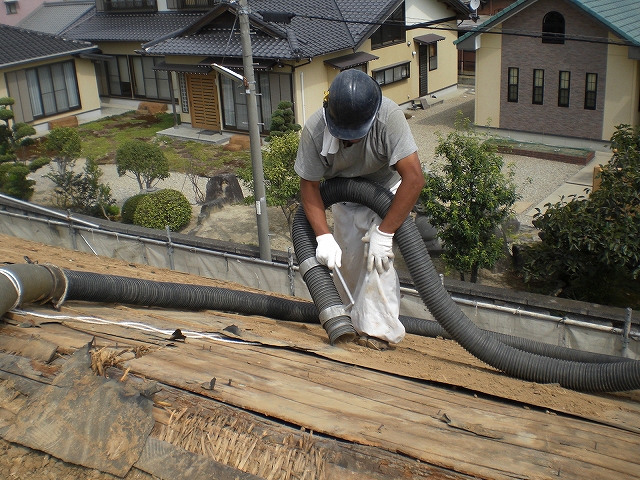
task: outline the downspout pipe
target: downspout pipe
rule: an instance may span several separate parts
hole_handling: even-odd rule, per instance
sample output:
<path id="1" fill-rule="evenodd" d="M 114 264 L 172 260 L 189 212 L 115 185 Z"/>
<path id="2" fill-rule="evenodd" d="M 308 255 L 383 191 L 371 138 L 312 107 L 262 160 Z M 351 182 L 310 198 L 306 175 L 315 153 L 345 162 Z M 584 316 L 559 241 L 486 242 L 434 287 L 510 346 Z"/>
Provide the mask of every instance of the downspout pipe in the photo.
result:
<path id="1" fill-rule="evenodd" d="M 640 362 L 634 361 L 603 363 L 588 363 L 554 359 L 516 349 L 503 343 L 479 329 L 462 311 L 452 299 L 442 284 L 415 224 L 411 218 L 407 218 L 396 232 L 395 238 L 407 265 L 415 287 L 426 306 L 438 323 L 466 350 L 480 360 L 512 377 L 539 383 L 557 383 L 566 388 L 580 391 L 599 392 L 626 391 L 640 388 Z M 320 192 L 326 209 L 337 202 L 352 202 L 367 206 L 384 218 L 392 202 L 393 194 L 382 186 L 359 178 L 352 179 L 337 178 L 322 182 Z M 315 255 L 315 237 L 302 208 L 298 209 L 292 227 L 292 236 L 296 255 L 301 265 Z M 324 299 L 324 292 L 314 292 L 323 277 L 330 278 L 329 269 L 317 267 L 308 270 L 303 277 L 315 302 L 317 297 Z M 325 301 L 322 306 L 325 310 L 338 307 L 342 300 L 337 300 L 337 304 Z"/>

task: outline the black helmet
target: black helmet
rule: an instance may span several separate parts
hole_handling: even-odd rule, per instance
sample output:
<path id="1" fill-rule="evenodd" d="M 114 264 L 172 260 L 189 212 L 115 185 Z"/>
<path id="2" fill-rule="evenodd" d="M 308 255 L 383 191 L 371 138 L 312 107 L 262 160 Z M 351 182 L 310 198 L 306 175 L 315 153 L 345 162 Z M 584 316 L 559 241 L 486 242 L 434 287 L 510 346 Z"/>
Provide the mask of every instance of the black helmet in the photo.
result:
<path id="1" fill-rule="evenodd" d="M 326 122 L 331 135 L 342 140 L 356 140 L 364 137 L 372 126 L 382 101 L 382 95 L 380 86 L 373 78 L 359 70 L 349 69 L 339 73 L 329 87 L 328 97 L 324 103 L 325 115 Z"/>

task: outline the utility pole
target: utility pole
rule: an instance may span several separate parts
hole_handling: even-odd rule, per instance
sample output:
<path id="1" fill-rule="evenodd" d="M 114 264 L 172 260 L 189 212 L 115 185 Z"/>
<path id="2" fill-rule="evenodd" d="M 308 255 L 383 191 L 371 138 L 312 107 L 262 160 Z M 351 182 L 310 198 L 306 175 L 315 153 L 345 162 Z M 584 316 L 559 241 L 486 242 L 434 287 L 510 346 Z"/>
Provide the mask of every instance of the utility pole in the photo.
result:
<path id="1" fill-rule="evenodd" d="M 256 85 L 254 73 L 247 0 L 238 0 L 238 14 L 239 18 L 245 80 L 244 84 L 247 104 L 248 124 L 253 174 L 255 204 L 257 220 L 259 249 L 261 259 L 271 261 L 271 255 L 266 198 L 260 136 L 258 124 L 258 115 L 256 93 Z"/>

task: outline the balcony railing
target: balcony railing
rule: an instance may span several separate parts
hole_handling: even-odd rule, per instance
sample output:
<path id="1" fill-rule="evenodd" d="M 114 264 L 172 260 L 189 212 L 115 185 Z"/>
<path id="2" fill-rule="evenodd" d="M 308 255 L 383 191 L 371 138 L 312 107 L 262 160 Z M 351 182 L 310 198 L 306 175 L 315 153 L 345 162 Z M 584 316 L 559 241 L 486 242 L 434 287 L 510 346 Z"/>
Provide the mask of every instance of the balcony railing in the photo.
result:
<path id="1" fill-rule="evenodd" d="M 109 12 L 118 12 L 122 11 L 133 12 L 153 12 L 157 11 L 156 0 L 96 0 L 96 7 L 98 11 Z"/>
<path id="2" fill-rule="evenodd" d="M 212 8 L 219 4 L 221 0 L 167 0 L 167 8 L 171 9 L 186 10 L 204 10 Z"/>

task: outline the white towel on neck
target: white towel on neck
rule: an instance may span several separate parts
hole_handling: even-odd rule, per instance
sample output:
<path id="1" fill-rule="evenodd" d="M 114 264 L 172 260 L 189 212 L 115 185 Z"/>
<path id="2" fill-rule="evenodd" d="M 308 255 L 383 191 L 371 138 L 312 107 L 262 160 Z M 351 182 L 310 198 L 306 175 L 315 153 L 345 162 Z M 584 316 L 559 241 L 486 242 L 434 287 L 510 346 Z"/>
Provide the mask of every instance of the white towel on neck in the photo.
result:
<path id="1" fill-rule="evenodd" d="M 325 125 L 325 127 L 323 135 L 323 142 L 322 146 L 321 155 L 325 157 L 329 154 L 334 154 L 338 151 L 339 147 L 339 139 L 331 135 L 329 131 L 328 126 Z M 325 115 L 324 108 L 323 110 L 323 118 Z M 326 116 L 325 118 L 325 123 L 326 125 Z"/>

